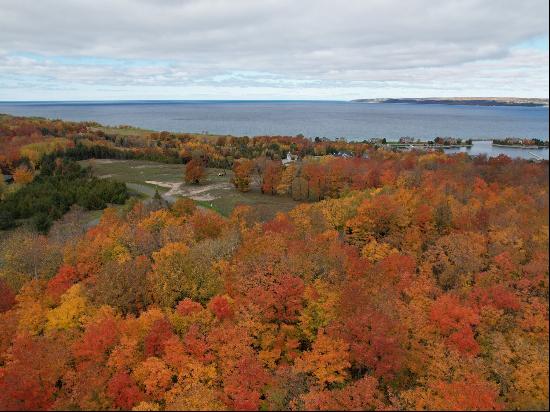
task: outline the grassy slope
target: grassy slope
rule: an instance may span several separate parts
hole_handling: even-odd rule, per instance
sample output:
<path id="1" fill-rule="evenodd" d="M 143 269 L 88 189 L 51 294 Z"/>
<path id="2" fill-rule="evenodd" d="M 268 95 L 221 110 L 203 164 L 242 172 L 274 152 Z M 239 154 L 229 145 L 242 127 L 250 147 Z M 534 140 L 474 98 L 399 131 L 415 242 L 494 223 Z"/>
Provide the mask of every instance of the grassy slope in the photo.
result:
<path id="1" fill-rule="evenodd" d="M 197 204 L 214 210 L 226 216 L 238 205 L 242 204 L 254 207 L 259 217 L 264 220 L 272 218 L 279 211 L 287 211 L 299 204 L 288 197 L 261 195 L 257 184 L 252 186 L 251 192 L 242 193 L 235 190 L 230 183 L 232 173 L 228 171 L 226 176 L 217 176 L 221 169 L 208 168 L 203 182 L 197 186 L 182 185 L 183 193 L 199 193 L 188 197 L 198 197 Z M 169 183 L 182 183 L 185 166 L 178 164 L 167 164 L 147 161 L 131 160 L 97 160 L 81 161 L 81 165 L 90 165 L 96 176 L 115 179 L 127 183 L 130 189 L 150 197 L 158 190 L 160 194 L 165 194 L 171 189 L 146 182 L 151 181 Z"/>
<path id="2" fill-rule="evenodd" d="M 107 134 L 111 135 L 128 136 L 137 136 L 144 137 L 148 136 L 152 133 L 160 133 L 157 131 L 151 130 L 138 128 L 133 126 L 115 127 L 102 126 L 100 127 L 94 127 L 90 130 L 98 130 L 102 131 Z M 180 135 L 187 135 L 195 139 L 204 141 L 209 142 L 214 141 L 218 139 L 218 137 L 232 137 L 229 135 L 205 134 L 195 133 L 185 133 L 171 132 L 171 134 Z"/>

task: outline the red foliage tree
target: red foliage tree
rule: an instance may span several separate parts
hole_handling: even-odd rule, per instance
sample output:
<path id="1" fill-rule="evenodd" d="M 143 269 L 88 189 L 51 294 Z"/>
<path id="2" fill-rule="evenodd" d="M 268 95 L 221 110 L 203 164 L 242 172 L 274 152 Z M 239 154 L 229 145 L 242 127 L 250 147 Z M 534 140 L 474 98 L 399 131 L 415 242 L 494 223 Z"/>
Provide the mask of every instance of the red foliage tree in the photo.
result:
<path id="1" fill-rule="evenodd" d="M 45 410 L 51 408 L 55 399 L 55 395 L 59 390 L 58 381 L 62 376 L 67 360 L 67 354 L 61 343 L 53 340 L 19 335 L 15 340 L 11 349 L 10 361 L 0 369 L 0 410 Z"/>
<path id="2" fill-rule="evenodd" d="M 204 167 L 202 160 L 198 159 L 193 159 L 187 163 L 185 169 L 185 179 L 186 183 L 191 184 L 198 184 L 205 174 Z"/>
<path id="3" fill-rule="evenodd" d="M 233 317 L 233 309 L 230 304 L 226 297 L 222 296 L 215 296 L 209 301 L 208 307 L 215 315 L 219 320 L 229 319 Z"/>
<path id="4" fill-rule="evenodd" d="M 73 267 L 68 265 L 65 265 L 60 268 L 55 276 L 48 282 L 47 287 L 47 293 L 54 298 L 57 299 L 71 286 L 78 281 L 78 274 Z"/>
<path id="5" fill-rule="evenodd" d="M 262 177 L 262 185 L 261 187 L 262 193 L 274 195 L 277 193 L 277 187 L 281 181 L 282 167 L 281 162 L 275 161 L 269 161 L 266 165 Z"/>
<path id="6" fill-rule="evenodd" d="M 109 351 L 117 343 L 119 335 L 117 322 L 111 315 L 88 324 L 84 333 L 80 339 L 73 344 L 73 354 L 79 363 L 91 363 L 95 364 L 104 361 Z"/>
<path id="7" fill-rule="evenodd" d="M 122 372 L 117 372 L 111 379 L 108 384 L 107 393 L 109 397 L 113 399 L 115 407 L 125 410 L 129 410 L 144 399 L 144 394 L 139 389 L 132 377 L 126 373 Z"/>
<path id="8" fill-rule="evenodd" d="M 0 278 L 0 313 L 6 311 L 10 309 L 14 306 L 16 301 L 15 298 L 15 294 L 2 278 Z"/>
<path id="9" fill-rule="evenodd" d="M 180 315 L 185 316 L 195 313 L 199 312 L 202 310 L 202 306 L 200 303 L 192 301 L 191 299 L 187 298 L 183 299 L 185 300 L 180 301 L 176 307 L 176 310 Z"/>
<path id="10" fill-rule="evenodd" d="M 154 322 L 151 329 L 147 335 L 144 340 L 144 352 L 147 357 L 156 356 L 160 357 L 164 350 L 164 342 L 170 338 L 174 336 L 170 323 L 165 319 L 159 319 Z"/>
<path id="11" fill-rule="evenodd" d="M 261 389 L 268 384 L 270 380 L 268 375 L 256 358 L 250 356 L 246 356 L 237 362 L 236 367 L 229 375 L 224 378 L 224 393 L 226 397 L 226 402 L 229 407 L 234 410 L 258 410 L 260 405 Z"/>
<path id="12" fill-rule="evenodd" d="M 464 306 L 456 296 L 449 294 L 445 294 L 438 298 L 432 306 L 430 317 L 431 321 L 436 325 L 443 335 L 447 337 L 447 343 L 451 346 L 463 353 L 475 356 L 479 351 L 479 346 L 474 338 L 472 327 L 479 323 L 479 317 L 471 308 Z"/>

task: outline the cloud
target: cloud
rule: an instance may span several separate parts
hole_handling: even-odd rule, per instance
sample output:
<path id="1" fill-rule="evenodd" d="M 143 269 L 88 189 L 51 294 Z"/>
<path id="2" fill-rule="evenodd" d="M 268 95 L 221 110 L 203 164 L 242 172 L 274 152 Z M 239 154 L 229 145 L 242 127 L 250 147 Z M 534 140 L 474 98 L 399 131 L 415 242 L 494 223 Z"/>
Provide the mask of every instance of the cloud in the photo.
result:
<path id="1" fill-rule="evenodd" d="M 376 97 L 395 93 L 399 96 L 411 95 L 474 94 L 548 96 L 548 42 L 542 47 L 530 47 L 534 39 L 548 39 L 548 2 L 543 0 L 521 1 L 498 1 L 472 0 L 435 2 L 431 0 L 310 1 L 270 0 L 204 0 L 135 0 L 57 1 L 3 0 L 0 16 L 0 88 L 0 98 L 17 98 L 41 90 L 67 90 L 66 95 L 77 95 L 89 87 L 98 86 L 121 96 L 133 94 L 141 87 L 144 94 L 169 93 L 163 88 L 172 88 L 174 98 L 202 88 L 215 96 L 217 90 L 240 90 L 241 99 L 252 91 L 273 90 L 285 96 L 349 98 L 364 93 L 361 97 Z"/>

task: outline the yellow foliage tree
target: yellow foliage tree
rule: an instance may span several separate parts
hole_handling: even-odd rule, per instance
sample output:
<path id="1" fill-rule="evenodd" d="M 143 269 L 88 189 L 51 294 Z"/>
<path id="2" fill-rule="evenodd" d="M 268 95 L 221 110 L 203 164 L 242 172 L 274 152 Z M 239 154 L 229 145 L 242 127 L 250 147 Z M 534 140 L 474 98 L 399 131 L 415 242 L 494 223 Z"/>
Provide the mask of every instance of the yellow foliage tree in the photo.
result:
<path id="1" fill-rule="evenodd" d="M 301 313 L 300 318 L 300 324 L 302 332 L 309 340 L 313 341 L 317 335 L 318 331 L 326 327 L 330 322 L 336 318 L 336 307 L 339 297 L 339 292 L 334 289 L 329 283 L 320 279 L 316 279 L 313 284 L 307 286 L 304 293 L 304 297 L 307 303 Z"/>
<path id="2" fill-rule="evenodd" d="M 143 401 L 133 408 L 132 407 L 132 411 L 160 411 L 160 406 L 158 403 L 152 402 Z"/>
<path id="3" fill-rule="evenodd" d="M 46 329 L 50 330 L 57 329 L 70 329 L 78 327 L 82 325 L 84 315 L 86 314 L 87 306 L 87 300 L 84 295 L 82 286 L 80 284 L 76 284 L 69 289 L 67 291 L 61 298 L 61 304 L 56 308 L 51 310 L 47 315 L 47 320 Z"/>
<path id="4" fill-rule="evenodd" d="M 289 194 L 292 182 L 296 173 L 296 167 L 293 163 L 283 169 L 280 181 L 276 189 L 278 195 L 282 195 Z"/>
<path id="5" fill-rule="evenodd" d="M 153 259 L 154 261 L 153 270 L 150 277 L 150 284 L 153 300 L 157 303 L 163 306 L 173 306 L 180 298 L 183 290 L 192 285 L 187 285 L 185 270 L 185 262 L 189 249 L 184 243 L 178 242 L 173 242 L 167 244 L 157 252 L 153 253 Z"/>
<path id="6" fill-rule="evenodd" d="M 146 394 L 156 401 L 162 399 L 165 393 L 172 383 L 172 372 L 167 367 L 164 361 L 156 357 L 149 357 L 135 369 L 133 374 L 135 379 L 144 387 Z"/>
<path id="7" fill-rule="evenodd" d="M 314 344 L 311 351 L 303 353 L 302 356 L 296 359 L 295 366 L 296 370 L 300 372 L 312 373 L 322 385 L 328 385 L 334 383 L 342 383 L 347 379 L 348 375 L 347 369 L 351 366 L 349 359 L 349 344 L 340 339 L 327 336 L 324 331 L 320 331 Z"/>
<path id="8" fill-rule="evenodd" d="M 46 322 L 46 315 L 48 311 L 47 307 L 44 305 L 40 298 L 41 289 L 39 283 L 36 281 L 31 281 L 24 285 L 16 298 L 17 302 L 18 328 L 18 332 L 33 335 L 38 335 L 43 332 Z"/>
<path id="9" fill-rule="evenodd" d="M 56 137 L 45 139 L 39 142 L 29 144 L 21 147 L 20 152 L 21 156 L 27 157 L 31 161 L 34 166 L 36 166 L 42 157 L 47 154 L 72 146 L 73 146 L 73 142 L 65 138 Z"/>
<path id="10" fill-rule="evenodd" d="M 396 249 L 387 243 L 383 242 L 378 242 L 376 239 L 372 238 L 368 243 L 366 243 L 362 250 L 362 256 L 370 262 L 375 263 L 385 258 L 390 255 L 399 253 Z"/>

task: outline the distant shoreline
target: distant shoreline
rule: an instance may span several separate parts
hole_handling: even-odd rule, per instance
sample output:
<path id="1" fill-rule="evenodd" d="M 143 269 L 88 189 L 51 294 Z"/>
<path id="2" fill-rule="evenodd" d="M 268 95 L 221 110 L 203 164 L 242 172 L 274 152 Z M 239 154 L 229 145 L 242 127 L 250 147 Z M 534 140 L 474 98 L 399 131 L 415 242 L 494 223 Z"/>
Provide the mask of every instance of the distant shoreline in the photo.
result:
<path id="1" fill-rule="evenodd" d="M 493 146 L 497 147 L 501 147 L 519 149 L 549 149 L 549 147 L 548 146 L 530 145 L 532 146 L 526 145 L 512 145 L 500 144 L 492 143 Z"/>
<path id="2" fill-rule="evenodd" d="M 549 99 L 537 98 L 498 98 L 488 97 L 486 98 L 476 97 L 470 98 L 386 98 L 364 99 L 357 99 L 350 101 L 356 103 L 383 103 L 406 104 L 432 104 L 455 105 L 480 106 L 492 106 L 537 107 L 548 107 L 549 103 Z"/>

